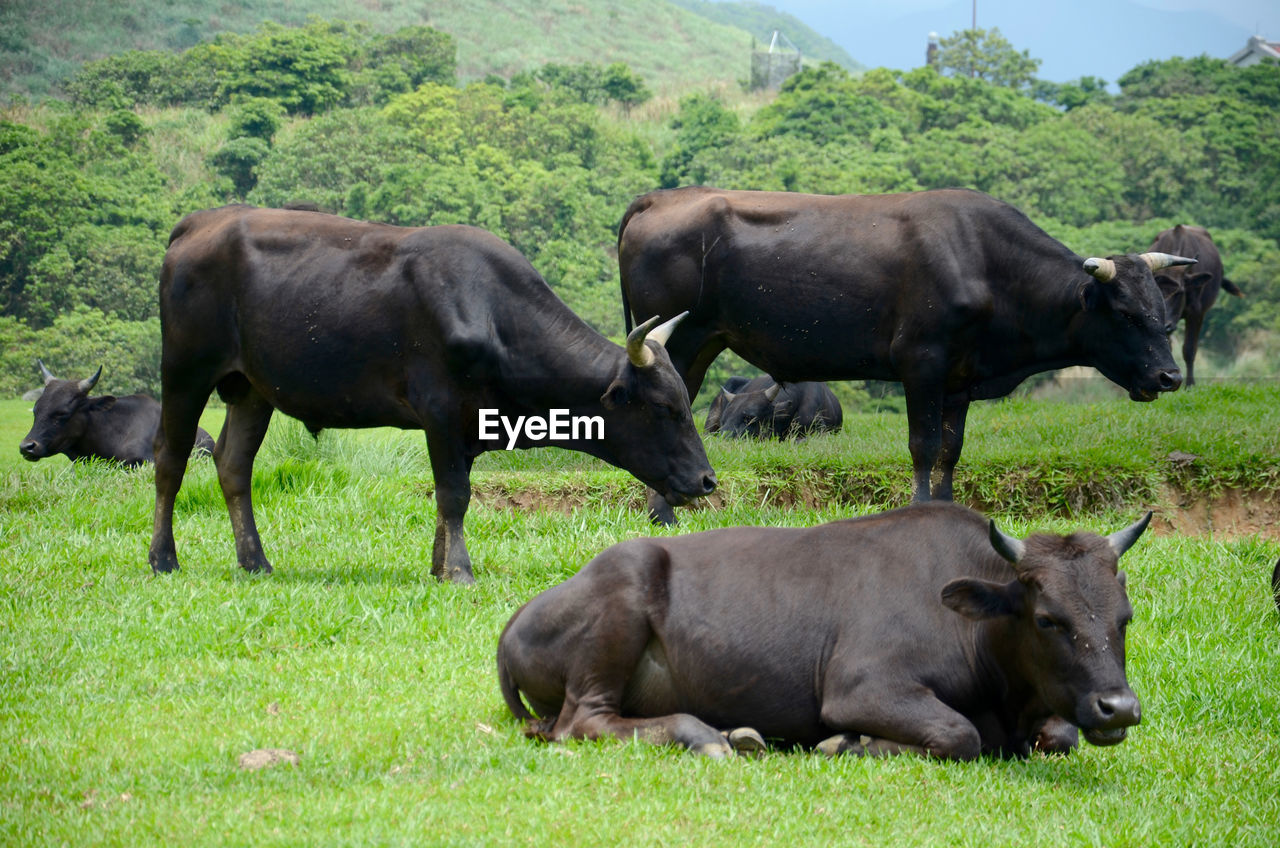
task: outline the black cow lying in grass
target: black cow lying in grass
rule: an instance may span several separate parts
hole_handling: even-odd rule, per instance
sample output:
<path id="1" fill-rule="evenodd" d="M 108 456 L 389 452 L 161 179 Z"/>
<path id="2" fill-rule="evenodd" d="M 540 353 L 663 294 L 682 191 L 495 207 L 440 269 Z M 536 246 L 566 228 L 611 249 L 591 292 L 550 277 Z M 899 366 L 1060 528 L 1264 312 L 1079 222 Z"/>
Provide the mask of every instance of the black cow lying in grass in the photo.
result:
<path id="1" fill-rule="evenodd" d="M 55 377 L 41 360 L 37 360 L 45 384 L 33 408 L 34 425 L 18 447 L 22 456 L 32 462 L 61 453 L 73 460 L 100 458 L 116 461 L 131 467 L 154 461 L 153 445 L 161 417 L 161 404 L 143 393 L 120 397 L 105 395 L 89 397 L 88 393 L 100 379 L 102 367 L 85 380 L 62 380 Z M 213 453 L 214 441 L 206 431 L 198 429 L 195 445 L 196 452 Z"/>
<path id="2" fill-rule="evenodd" d="M 1140 706 L 1125 677 L 1125 628 L 1133 615 L 1117 560 L 1145 530 L 1151 514 L 1107 538 L 1086 532 L 1012 539 L 979 514 L 958 505 L 936 502 L 805 529 L 745 527 L 623 542 L 601 553 L 571 579 L 536 596 L 514 614 L 501 637 L 496 659 L 505 702 L 531 736 L 552 741 L 612 736 L 678 744 L 705 755 L 723 756 L 734 749 L 717 728 L 750 727 L 785 743 L 858 754 L 922 753 L 952 759 L 1070 751 L 1078 742 L 1077 727 L 1093 745 L 1117 745 L 1140 719 Z"/>
<path id="3" fill-rule="evenodd" d="M 723 387 L 711 404 L 704 426 L 704 433 L 720 433 L 733 437 L 774 438 L 778 439 L 799 438 L 818 432 L 838 432 L 842 425 L 843 413 L 839 400 L 824 382 L 779 383 L 766 375 L 749 380 L 733 376 Z"/>

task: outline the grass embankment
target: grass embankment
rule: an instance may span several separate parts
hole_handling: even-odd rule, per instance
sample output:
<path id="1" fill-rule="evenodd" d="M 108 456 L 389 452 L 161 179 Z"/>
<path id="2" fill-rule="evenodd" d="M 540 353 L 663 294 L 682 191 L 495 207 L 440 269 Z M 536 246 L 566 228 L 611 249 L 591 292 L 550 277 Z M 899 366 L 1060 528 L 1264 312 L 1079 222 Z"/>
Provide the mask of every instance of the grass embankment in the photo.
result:
<path id="1" fill-rule="evenodd" d="M 156 579 L 145 566 L 153 496 L 152 473 L 55 460 L 22 464 L 15 446 L 29 424 L 28 405 L 5 401 L 0 412 L 0 844 L 256 844 L 910 845 L 937 844 L 1274 845 L 1280 836 L 1280 634 L 1266 582 L 1279 549 L 1274 534 L 1149 534 L 1124 558 L 1136 617 L 1128 638 L 1129 679 L 1143 702 L 1143 722 L 1122 746 L 1017 762 L 940 763 L 910 757 L 878 762 L 773 752 L 761 759 L 710 763 L 667 749 L 612 743 L 549 746 L 525 740 L 502 704 L 492 666 L 498 632 L 520 602 L 573 573 L 598 550 L 623 538 L 744 523 L 809 524 L 889 506 L 906 498 L 905 424 L 892 416 L 852 418 L 842 436 L 795 445 L 708 444 L 723 484 L 719 506 L 683 512 L 675 530 L 652 529 L 638 508 L 639 484 L 589 458 L 554 451 L 488 455 L 481 460 L 466 534 L 480 583 L 469 589 L 437 584 L 427 576 L 434 507 L 421 435 L 331 432 L 313 444 L 298 425 L 274 425 L 256 469 L 258 522 L 277 571 L 267 578 L 240 574 L 212 462 L 195 459 L 178 504 L 179 574 Z M 1208 386 L 1149 405 L 1012 402 L 975 406 L 959 477 L 962 495 L 988 503 L 1010 531 L 1117 528 L 1171 488 L 1204 499 L 1229 486 L 1276 499 L 1278 390 Z M 236 765 L 241 753 L 272 746 L 296 751 L 301 763 L 251 772 Z M 491 507 L 500 492 L 556 509 Z M 1199 457 L 1181 465 L 1166 460 L 1175 449 Z"/>

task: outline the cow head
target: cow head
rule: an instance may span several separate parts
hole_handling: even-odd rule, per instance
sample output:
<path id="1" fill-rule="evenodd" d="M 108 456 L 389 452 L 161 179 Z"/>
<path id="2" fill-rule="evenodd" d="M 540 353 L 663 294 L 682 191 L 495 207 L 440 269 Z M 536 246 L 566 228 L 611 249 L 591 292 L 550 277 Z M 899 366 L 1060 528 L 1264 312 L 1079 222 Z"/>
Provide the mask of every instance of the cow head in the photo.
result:
<path id="1" fill-rule="evenodd" d="M 1163 297 L 1153 277 L 1153 271 L 1176 265 L 1190 264 L 1196 260 L 1159 253 L 1085 259 L 1083 269 L 1093 278 L 1079 284 L 1079 297 L 1082 309 L 1076 333 L 1090 364 L 1114 382 L 1128 389 L 1131 400 L 1153 401 L 1159 393 L 1178 390 L 1182 383 L 1182 376 L 1172 357 L 1167 340 L 1170 317 Z"/>
<path id="2" fill-rule="evenodd" d="M 592 452 L 627 470 L 674 505 L 680 505 L 714 491 L 716 480 L 693 422 L 688 393 L 663 346 L 674 328 L 687 312 L 659 325 L 655 316 L 634 329 L 628 336 L 625 357 L 600 400 L 606 412 L 603 444 L 596 444 Z"/>
<path id="3" fill-rule="evenodd" d="M 973 620 L 1000 620 L 1004 625 L 999 650 L 1008 652 L 1011 666 L 1049 710 L 1080 728 L 1089 743 L 1108 746 L 1124 740 L 1128 727 L 1140 723 L 1141 707 L 1125 676 L 1125 628 L 1133 615 L 1117 560 L 1143 533 L 1151 517 L 1149 513 L 1131 526 L 1106 537 L 1080 532 L 1066 537 L 1038 534 L 1023 540 L 1005 535 L 991 521 L 990 536 L 994 549 L 1014 567 L 1015 579 L 1006 584 L 967 578 L 951 581 L 942 589 L 942 601 L 948 607 Z"/>
<path id="4" fill-rule="evenodd" d="M 726 401 L 720 414 L 719 431 L 733 437 L 766 437 L 775 432 L 785 432 L 794 412 L 795 402 L 789 398 L 778 399 L 783 385 L 775 382 L 762 389 L 735 393 L 724 391 Z"/>
<path id="5" fill-rule="evenodd" d="M 44 388 L 33 409 L 34 425 L 18 447 L 25 460 L 34 461 L 63 452 L 83 435 L 86 421 L 83 411 L 88 401 L 88 393 L 100 379 L 102 369 L 101 365 L 92 376 L 83 380 L 60 380 L 51 373 L 41 360 L 37 360 L 44 382 Z"/>

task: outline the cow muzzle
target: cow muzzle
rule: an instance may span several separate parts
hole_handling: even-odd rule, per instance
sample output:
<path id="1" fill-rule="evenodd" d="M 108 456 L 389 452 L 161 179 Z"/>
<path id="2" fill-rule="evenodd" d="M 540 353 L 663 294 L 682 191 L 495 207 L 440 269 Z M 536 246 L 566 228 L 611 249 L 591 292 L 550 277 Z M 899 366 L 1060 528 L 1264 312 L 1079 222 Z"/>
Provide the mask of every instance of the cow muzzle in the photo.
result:
<path id="1" fill-rule="evenodd" d="M 686 504 L 699 497 L 703 497 L 712 493 L 716 487 L 717 481 L 714 471 L 708 468 L 692 486 L 687 488 L 675 485 L 674 481 L 669 481 L 663 496 L 671 506 L 680 506 Z"/>
<path id="2" fill-rule="evenodd" d="M 1109 746 L 1123 742 L 1127 735 L 1127 729 L 1140 723 L 1141 719 L 1141 709 L 1139 699 L 1128 689 L 1098 695 L 1091 699 L 1086 710 L 1091 713 L 1087 727 L 1081 726 L 1082 734 L 1089 743 L 1098 746 Z"/>
<path id="3" fill-rule="evenodd" d="M 1181 387 L 1183 380 L 1181 373 L 1176 368 L 1172 370 L 1162 370 L 1156 375 L 1153 388 L 1134 386 L 1129 393 L 1131 400 L 1143 402 L 1150 402 L 1156 400 L 1161 393 L 1176 391 Z"/>
<path id="4" fill-rule="evenodd" d="M 44 457 L 45 453 L 42 449 L 41 444 L 35 440 L 29 439 L 21 442 L 19 446 L 19 450 L 24 459 L 34 462 Z"/>

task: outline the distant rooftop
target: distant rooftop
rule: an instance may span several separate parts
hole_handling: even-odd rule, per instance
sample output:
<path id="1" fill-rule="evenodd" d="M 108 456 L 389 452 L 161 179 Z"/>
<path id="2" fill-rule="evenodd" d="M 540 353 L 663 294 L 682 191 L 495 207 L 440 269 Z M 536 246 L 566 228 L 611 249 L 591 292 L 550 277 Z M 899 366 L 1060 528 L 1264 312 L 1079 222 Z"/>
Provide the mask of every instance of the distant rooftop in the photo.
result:
<path id="1" fill-rule="evenodd" d="M 1228 58 L 1228 62 L 1238 67 L 1246 67 L 1257 63 L 1266 58 L 1280 60 L 1280 42 L 1270 41 L 1259 35 L 1255 35 L 1250 38 L 1245 47 Z"/>

